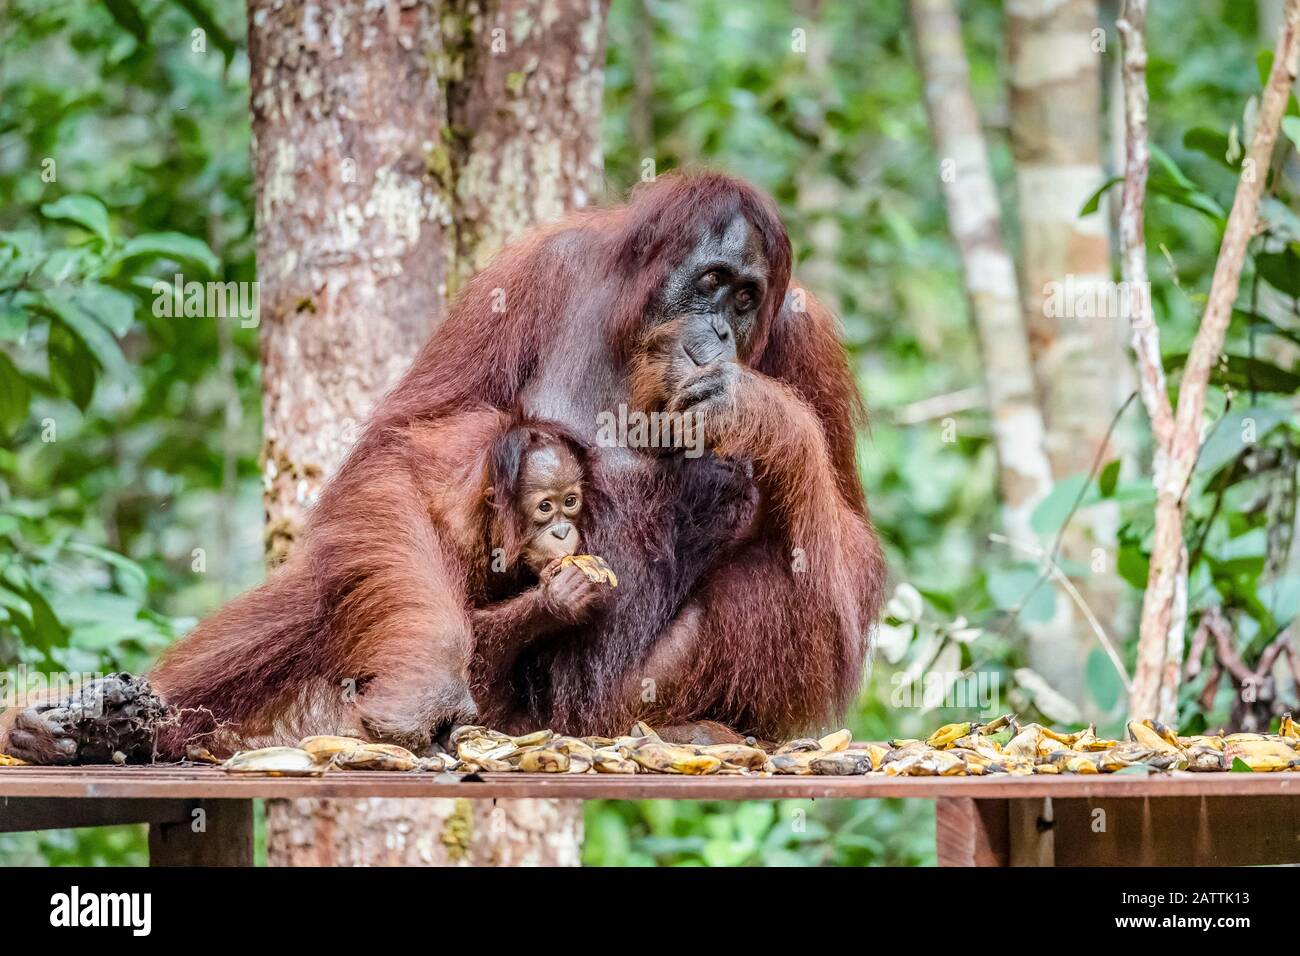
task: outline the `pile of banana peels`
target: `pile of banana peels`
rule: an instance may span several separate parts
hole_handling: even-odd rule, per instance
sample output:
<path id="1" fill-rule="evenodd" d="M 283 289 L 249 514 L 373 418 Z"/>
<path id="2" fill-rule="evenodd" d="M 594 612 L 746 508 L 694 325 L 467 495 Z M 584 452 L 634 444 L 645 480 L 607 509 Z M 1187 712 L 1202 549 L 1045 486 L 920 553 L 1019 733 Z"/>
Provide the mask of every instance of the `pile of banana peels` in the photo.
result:
<path id="1" fill-rule="evenodd" d="M 926 776 L 1006 774 L 1092 774 L 1116 772 L 1132 768 L 1156 771 L 1184 770 L 1202 772 L 1300 770 L 1300 732 L 1289 714 L 1284 717 L 1278 734 L 1246 733 L 1182 736 L 1163 724 L 1150 720 L 1128 722 L 1124 740 L 1098 738 L 1094 726 L 1066 734 L 1032 723 L 1022 725 L 1008 715 L 985 724 L 963 723 L 944 725 L 925 740 L 894 740 L 883 754 L 877 767 L 887 775 Z"/>
<path id="2" fill-rule="evenodd" d="M 925 739 L 899 739 L 884 743 L 855 743 L 848 729 L 767 749 L 751 739 L 741 743 L 699 746 L 666 742 L 650 726 L 639 722 L 624 737 L 568 737 L 545 730 L 515 737 L 479 726 L 461 726 L 450 735 L 451 751 L 420 757 L 400 747 L 335 735 L 304 738 L 297 747 L 275 747 L 240 753 L 220 765 L 228 772 L 280 776 L 317 776 L 332 769 L 476 773 L 481 772 L 730 775 L 826 775 L 949 776 L 1110 773 L 1135 768 L 1145 771 L 1300 771 L 1300 730 L 1289 714 L 1284 717 L 1278 734 L 1244 733 L 1182 736 L 1156 721 L 1129 721 L 1124 740 L 1098 738 L 1092 726 L 1078 732 L 1062 733 L 1006 715 L 985 723 L 964 722 L 945 725 Z"/>

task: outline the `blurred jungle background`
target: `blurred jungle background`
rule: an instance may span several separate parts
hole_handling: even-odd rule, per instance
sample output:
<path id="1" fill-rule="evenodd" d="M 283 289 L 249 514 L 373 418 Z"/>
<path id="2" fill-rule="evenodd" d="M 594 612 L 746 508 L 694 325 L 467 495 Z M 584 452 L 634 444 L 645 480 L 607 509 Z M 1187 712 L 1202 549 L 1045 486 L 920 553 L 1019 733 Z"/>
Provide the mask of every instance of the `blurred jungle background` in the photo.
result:
<path id="1" fill-rule="evenodd" d="M 990 158 L 1004 241 L 1016 260 L 1034 366 L 1051 478 L 1021 517 L 1046 552 L 1061 544 L 1052 576 L 1038 554 L 991 540 L 1010 523 L 980 343 L 943 197 L 945 153 L 934 146 L 912 18 L 905 2 L 612 0 L 605 25 L 601 199 L 618 197 L 650 170 L 708 163 L 752 180 L 776 197 L 790 231 L 802 280 L 836 307 L 873 419 L 861 446 L 862 471 L 896 589 L 851 726 L 860 740 L 913 736 L 946 720 L 1011 709 L 1055 725 L 1122 727 L 1153 529 L 1150 437 L 1123 326 L 1062 345 L 1071 333 L 1042 328 L 1042 278 L 1120 273 L 1115 228 L 1124 155 L 1117 3 L 965 0 L 957 5 L 978 123 Z M 246 7 L 237 0 L 0 0 L 0 668 L 48 671 L 139 671 L 198 619 L 265 573 L 260 331 L 239 319 L 159 316 L 153 287 L 174 277 L 243 282 L 257 278 Z M 1208 435 L 1190 487 L 1187 525 L 1189 638 L 1207 608 L 1227 621 L 1227 637 L 1190 663 L 1176 705 L 1183 728 L 1266 723 L 1297 696 L 1280 647 L 1300 603 L 1294 551 L 1300 274 L 1295 100 L 1282 124 L 1288 152 L 1267 194 L 1228 337 L 1207 398 Z M 1154 0 L 1148 23 L 1151 162 L 1146 211 L 1147 262 L 1166 369 L 1175 383 L 1202 311 L 1282 11 L 1281 0 Z M 588 803 L 582 861 L 595 865 L 923 864 L 933 861 L 933 810 L 927 802 L 697 803 Z M 0 835 L 0 864 L 142 864 L 148 856 L 142 827 Z M 1076 71 L 1029 42 L 1038 8 L 1069 8 L 1069 29 L 1093 39 L 1096 57 Z M 1060 578 L 1079 593 L 1116 649 L 1113 660 Z M 972 676 L 990 698 L 954 701 L 953 689 Z"/>

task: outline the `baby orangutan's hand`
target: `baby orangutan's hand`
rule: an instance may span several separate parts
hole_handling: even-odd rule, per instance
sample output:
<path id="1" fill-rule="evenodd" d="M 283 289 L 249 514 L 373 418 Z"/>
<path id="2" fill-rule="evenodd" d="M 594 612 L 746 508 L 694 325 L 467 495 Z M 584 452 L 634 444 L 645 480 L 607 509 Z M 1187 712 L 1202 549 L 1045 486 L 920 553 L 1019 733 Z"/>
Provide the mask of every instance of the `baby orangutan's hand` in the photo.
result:
<path id="1" fill-rule="evenodd" d="M 544 569 L 540 577 L 540 586 L 547 608 L 556 619 L 568 623 L 578 623 L 586 619 L 591 611 L 604 604 L 613 588 L 617 586 L 617 578 L 602 558 L 589 555 L 573 555 L 555 560 Z"/>

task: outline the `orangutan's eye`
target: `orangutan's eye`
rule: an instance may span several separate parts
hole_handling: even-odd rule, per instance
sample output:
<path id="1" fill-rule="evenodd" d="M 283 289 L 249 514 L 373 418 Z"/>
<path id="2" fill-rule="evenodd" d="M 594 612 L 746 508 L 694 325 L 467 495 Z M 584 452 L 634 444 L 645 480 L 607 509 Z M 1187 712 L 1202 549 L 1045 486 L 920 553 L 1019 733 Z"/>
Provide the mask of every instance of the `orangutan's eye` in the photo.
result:
<path id="1" fill-rule="evenodd" d="M 564 504 L 565 507 L 571 509 L 577 506 L 578 500 L 576 495 L 570 495 L 566 497 Z"/>
<path id="2" fill-rule="evenodd" d="M 710 271 L 703 274 L 697 281 L 697 287 L 702 293 L 710 294 L 716 291 L 719 287 L 721 283 L 721 278 L 718 272 L 714 271 Z"/>
<path id="3" fill-rule="evenodd" d="M 544 499 L 538 503 L 538 511 L 543 514 L 548 514 L 552 509 L 552 504 L 549 499 Z"/>

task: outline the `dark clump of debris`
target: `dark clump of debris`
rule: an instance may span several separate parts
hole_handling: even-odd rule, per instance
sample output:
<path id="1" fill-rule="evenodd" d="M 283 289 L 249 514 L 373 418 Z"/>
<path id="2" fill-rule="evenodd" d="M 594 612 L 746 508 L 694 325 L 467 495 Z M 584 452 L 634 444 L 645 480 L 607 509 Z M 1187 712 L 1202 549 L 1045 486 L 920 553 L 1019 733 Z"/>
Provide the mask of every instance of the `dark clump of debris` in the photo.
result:
<path id="1" fill-rule="evenodd" d="M 146 679 L 125 673 L 116 673 L 86 683 L 61 700 L 36 706 L 39 715 L 57 736 L 76 741 L 76 763 L 106 763 L 147 762 L 153 758 L 156 725 L 165 715 L 165 707 Z"/>

